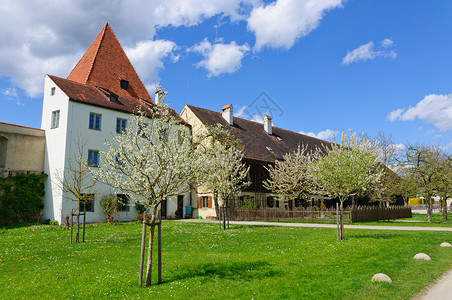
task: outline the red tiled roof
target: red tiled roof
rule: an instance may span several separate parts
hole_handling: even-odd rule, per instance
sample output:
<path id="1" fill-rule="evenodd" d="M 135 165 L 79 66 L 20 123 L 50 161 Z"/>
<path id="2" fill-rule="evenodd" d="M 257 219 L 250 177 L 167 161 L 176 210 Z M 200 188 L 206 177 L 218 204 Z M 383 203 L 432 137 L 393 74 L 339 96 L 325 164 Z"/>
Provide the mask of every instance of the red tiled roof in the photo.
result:
<path id="1" fill-rule="evenodd" d="M 222 110 L 224 110 L 229 108 L 233 105 L 231 104 L 229 104 L 224 106 L 223 105 Z"/>
<path id="2" fill-rule="evenodd" d="M 151 108 L 156 106 L 136 72 L 108 23 L 107 23 L 92 43 L 88 49 L 66 79 L 50 75 L 48 75 L 63 92 L 73 101 L 93 105 L 127 113 L 136 113 L 140 111 L 145 112 L 147 116 L 152 116 L 155 111 Z M 180 120 L 183 124 L 187 125 L 174 110 L 170 109 L 171 114 Z M 121 88 L 120 81 L 124 80 L 128 82 L 128 86 L 127 90 Z M 118 97 L 118 101 L 112 102 L 107 95 L 112 94 Z"/>
<path id="3" fill-rule="evenodd" d="M 89 84 L 83 84 L 62 78 L 51 75 L 48 75 L 61 90 L 68 96 L 71 101 L 102 107 L 131 114 L 137 113 L 142 110 L 146 115 L 151 117 L 154 113 L 151 107 L 155 107 L 155 104 L 150 104 L 146 102 L 142 102 L 138 99 L 130 96 L 124 96 L 118 95 L 118 102 L 111 102 L 109 98 L 98 88 Z M 188 125 L 174 110 L 170 109 L 171 115 L 179 119 L 183 124 Z"/>
<path id="4" fill-rule="evenodd" d="M 92 43 L 88 49 L 66 79 L 83 84 L 89 84 L 101 87 L 119 96 L 129 96 L 141 99 L 151 103 L 153 102 L 148 92 L 136 72 L 112 30 L 108 23 L 107 23 Z M 122 89 L 120 85 L 121 80 L 129 81 L 127 90 Z"/>
<path id="5" fill-rule="evenodd" d="M 307 145 L 309 151 L 313 150 L 324 145 L 329 145 L 329 142 L 321 140 L 315 138 L 291 131 L 272 126 L 272 135 L 266 134 L 263 124 L 236 117 L 232 118 L 234 123 L 231 127 L 223 117 L 221 113 L 197 107 L 190 105 L 186 105 L 198 118 L 203 124 L 211 126 L 211 125 L 220 124 L 226 129 L 230 129 L 233 135 L 239 139 L 244 147 L 244 159 L 249 160 L 257 161 L 265 163 L 271 163 L 283 159 L 283 155 L 296 150 L 299 145 Z"/>
<path id="6" fill-rule="evenodd" d="M 143 111 L 149 111 L 149 109 L 142 104 L 141 104 L 139 99 L 129 96 L 118 95 L 118 102 L 111 102 L 105 94 L 101 92 L 101 89 L 89 84 L 83 84 L 66 79 L 58 77 L 52 75 L 48 75 L 63 92 L 73 101 L 84 103 L 97 106 L 103 107 L 128 113 L 134 113 L 141 109 Z"/>

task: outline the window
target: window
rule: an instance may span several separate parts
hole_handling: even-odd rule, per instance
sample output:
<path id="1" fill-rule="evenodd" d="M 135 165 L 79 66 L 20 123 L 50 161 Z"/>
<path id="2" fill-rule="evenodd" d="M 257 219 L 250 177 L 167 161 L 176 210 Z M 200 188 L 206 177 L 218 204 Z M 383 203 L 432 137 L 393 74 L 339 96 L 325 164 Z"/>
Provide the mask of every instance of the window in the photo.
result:
<path id="1" fill-rule="evenodd" d="M 89 129 L 97 130 L 101 130 L 101 114 L 94 113 L 90 113 L 89 122 Z"/>
<path id="2" fill-rule="evenodd" d="M 60 110 L 55 110 L 57 111 L 52 111 L 51 122 L 51 129 L 58 128 L 59 126 Z"/>
<path id="3" fill-rule="evenodd" d="M 295 207 L 301 207 L 302 205 L 302 200 L 300 199 L 295 199 Z"/>
<path id="4" fill-rule="evenodd" d="M 116 133 L 118 133 L 118 134 L 123 132 L 124 131 L 126 127 L 127 121 L 126 119 L 117 118 L 116 127 Z"/>
<path id="5" fill-rule="evenodd" d="M 121 89 L 127 90 L 128 88 L 128 86 L 129 82 L 125 80 L 120 80 L 120 83 Z"/>
<path id="6" fill-rule="evenodd" d="M 118 96 L 113 94 L 110 94 L 109 96 L 109 100 L 114 103 L 117 103 L 118 101 Z"/>
<path id="7" fill-rule="evenodd" d="M 93 167 L 99 167 L 99 151 L 95 150 L 88 150 L 88 166 Z"/>
<path id="8" fill-rule="evenodd" d="M 212 208 L 212 197 L 207 196 L 203 196 L 198 198 L 198 208 Z"/>
<path id="9" fill-rule="evenodd" d="M 56 88 L 54 87 L 52 87 L 50 93 L 51 96 L 54 96 L 55 94 L 55 92 Z"/>
<path id="10" fill-rule="evenodd" d="M 118 193 L 117 198 L 120 203 L 120 205 L 118 211 L 129 211 L 130 207 L 129 206 L 129 199 L 128 195 L 123 194 L 119 194 Z"/>
<path id="11" fill-rule="evenodd" d="M 272 208 L 275 206 L 275 202 L 272 196 L 268 196 L 270 197 L 267 197 L 267 207 Z"/>
<path id="12" fill-rule="evenodd" d="M 148 124 L 138 124 L 138 135 L 141 135 L 142 138 L 146 138 L 146 132 Z"/>
<path id="13" fill-rule="evenodd" d="M 202 199 L 202 206 L 203 208 L 207 208 L 208 206 L 208 198 L 207 196 L 203 196 Z"/>
<path id="14" fill-rule="evenodd" d="M 4 168 L 6 167 L 6 163 L 7 145 L 7 138 L 2 136 L 0 136 L 0 168 Z"/>
<path id="15" fill-rule="evenodd" d="M 166 142 L 168 141 L 168 135 L 166 127 L 165 129 L 160 130 L 159 133 L 159 140 L 162 141 L 162 140 Z"/>
<path id="16" fill-rule="evenodd" d="M 80 201 L 79 211 L 81 212 L 85 211 L 85 205 L 86 207 L 86 212 L 94 212 L 94 194 L 81 194 L 81 195 L 83 198 L 84 199 Z"/>

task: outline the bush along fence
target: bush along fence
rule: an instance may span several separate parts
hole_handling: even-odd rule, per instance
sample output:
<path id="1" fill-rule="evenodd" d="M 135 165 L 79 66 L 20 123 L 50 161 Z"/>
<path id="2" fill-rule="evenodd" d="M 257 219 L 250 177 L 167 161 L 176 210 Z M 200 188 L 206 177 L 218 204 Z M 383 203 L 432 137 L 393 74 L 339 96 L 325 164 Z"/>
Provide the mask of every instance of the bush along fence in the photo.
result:
<path id="1" fill-rule="evenodd" d="M 405 206 L 376 207 L 368 206 L 362 206 L 360 207 L 355 207 L 350 210 L 351 223 L 362 222 L 369 222 L 383 220 L 390 220 L 404 218 L 411 218 L 412 214 L 411 207 Z"/>
<path id="2" fill-rule="evenodd" d="M 47 175 L 27 174 L 22 173 L 16 176 L 8 177 L 0 177 L 0 224 L 3 224 L 15 222 L 39 222 L 44 206 L 41 198 L 44 196 L 44 181 Z"/>

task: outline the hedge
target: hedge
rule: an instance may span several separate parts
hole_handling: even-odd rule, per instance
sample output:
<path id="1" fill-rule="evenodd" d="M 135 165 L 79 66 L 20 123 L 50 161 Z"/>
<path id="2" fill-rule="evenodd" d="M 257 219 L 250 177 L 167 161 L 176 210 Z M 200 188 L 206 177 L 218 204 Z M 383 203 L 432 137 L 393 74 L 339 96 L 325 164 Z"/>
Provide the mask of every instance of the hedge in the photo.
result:
<path id="1" fill-rule="evenodd" d="M 10 177 L 0 177 L 0 224 L 24 222 L 39 222 L 44 206 L 42 199 L 45 193 L 44 186 L 44 181 L 47 176 L 46 174 L 21 174 Z"/>

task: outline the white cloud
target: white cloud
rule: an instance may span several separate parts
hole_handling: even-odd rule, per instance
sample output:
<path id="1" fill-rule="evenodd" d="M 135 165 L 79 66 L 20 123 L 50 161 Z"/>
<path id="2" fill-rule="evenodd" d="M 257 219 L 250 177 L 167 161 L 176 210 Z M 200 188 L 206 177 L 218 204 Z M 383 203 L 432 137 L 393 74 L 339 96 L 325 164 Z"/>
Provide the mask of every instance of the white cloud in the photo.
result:
<path id="1" fill-rule="evenodd" d="M 315 1 L 309 0 L 278 0 L 265 6 L 260 6 L 253 9 L 248 20 L 248 29 L 254 33 L 256 37 L 255 49 L 259 50 L 265 46 L 273 48 L 283 48 L 288 49 L 292 47 L 296 40 L 308 34 L 319 25 L 320 21 L 327 10 L 333 9 L 341 6 L 343 0 L 319 0 Z"/>
<path id="2" fill-rule="evenodd" d="M 263 124 L 264 122 L 264 118 L 265 114 L 260 114 L 256 113 L 255 115 L 254 113 L 251 119 L 251 121 L 252 121 Z M 275 126 L 273 123 L 272 126 Z"/>
<path id="3" fill-rule="evenodd" d="M 238 45 L 233 41 L 228 44 L 221 43 L 211 44 L 206 38 L 203 41 L 189 49 L 189 51 L 199 53 L 205 58 L 198 63 L 197 66 L 205 68 L 208 72 L 208 77 L 218 76 L 224 73 L 233 73 L 241 67 L 241 62 L 243 58 L 250 49 L 247 44 L 242 45 Z"/>
<path id="4" fill-rule="evenodd" d="M 235 21 L 246 19 L 251 9 L 260 0 L 213 0 L 209 1 L 199 0 L 118 0 L 114 1 L 102 0 L 59 1 L 57 6 L 54 0 L 44 0 L 38 1 L 25 0 L 21 1 L 0 1 L 0 71 L 0 77 L 8 77 L 13 85 L 22 89 L 30 96 L 34 97 L 42 94 L 45 73 L 65 77 L 86 50 L 106 21 L 110 22 L 118 38 L 124 47 L 137 48 L 141 41 L 145 45 L 154 37 L 158 28 L 169 26 L 194 26 L 213 16 L 218 16 Z M 142 58 L 155 70 L 142 69 L 137 73 L 152 80 L 164 66 L 161 59 L 165 58 L 165 49 L 156 49 L 151 59 Z M 167 48 L 168 44 L 159 46 Z"/>
<path id="5" fill-rule="evenodd" d="M 174 62 L 180 58 L 174 53 L 178 48 L 174 42 L 166 40 L 149 40 L 147 41 L 140 41 L 132 48 L 125 48 L 125 51 L 146 86 L 151 86 L 160 79 L 158 75 L 159 70 L 164 69 L 163 60 L 164 58 L 169 57 Z"/>
<path id="6" fill-rule="evenodd" d="M 234 113 L 234 117 L 243 118 L 245 117 L 245 113 L 248 108 L 249 107 L 245 105 L 243 106 L 236 111 Z M 234 106 L 238 108 L 240 106 Z"/>
<path id="7" fill-rule="evenodd" d="M 387 119 L 392 122 L 399 120 L 400 121 L 411 121 L 416 119 L 420 119 L 426 123 L 432 124 L 441 131 L 447 131 L 452 130 L 452 94 L 442 95 L 431 94 L 424 97 L 421 101 L 417 103 L 415 107 L 410 107 L 407 109 L 398 109 L 393 111 L 388 114 Z"/>
<path id="8" fill-rule="evenodd" d="M 326 129 L 326 130 L 320 132 L 316 134 L 313 132 L 305 132 L 301 131 L 298 133 L 313 137 L 318 139 L 325 140 L 331 139 L 335 137 L 338 133 L 338 131 L 335 131 L 330 129 Z"/>
<path id="9" fill-rule="evenodd" d="M 343 58 L 342 63 L 344 65 L 348 65 L 355 62 L 362 61 L 372 60 L 378 57 L 385 57 L 393 59 L 397 57 L 397 53 L 389 48 L 393 46 L 394 42 L 390 39 L 384 39 L 381 43 L 382 49 L 375 49 L 373 41 L 371 41 L 358 47 L 351 51 L 348 51 L 345 57 Z"/>
<path id="10" fill-rule="evenodd" d="M 6 96 L 7 99 L 16 103 L 16 105 L 20 106 L 24 106 L 25 104 L 21 101 L 19 96 L 17 92 L 17 89 L 13 88 L 6 88 L 1 91 L 2 94 Z"/>
<path id="11" fill-rule="evenodd" d="M 152 42 L 159 28 L 188 26 L 195 26 L 212 17 L 218 17 L 219 22 L 228 23 L 247 20 L 249 29 L 256 34 L 256 49 L 264 46 L 290 48 L 297 39 L 307 34 L 317 27 L 325 12 L 341 5 L 344 0 L 277 0 L 263 7 L 263 0 L 128 0 L 97 0 L 63 1 L 47 0 L 25 0 L 21 1 L 0 1 L 0 70 L 0 77 L 7 77 L 14 87 L 24 90 L 28 96 L 36 97 L 42 93 L 45 73 L 63 77 L 66 77 L 107 20 L 114 30 L 123 47 L 128 49 L 129 55 L 137 55 L 132 59 L 139 75 L 146 81 L 158 80 L 158 73 L 165 67 L 165 59 L 170 58 L 174 63 L 179 58 L 175 55 L 178 46 L 171 41 L 159 40 Z M 251 50 L 248 44 L 238 45 L 234 42 L 228 44 L 217 42 L 212 45 L 208 43 L 203 44 L 209 49 L 200 50 L 205 58 L 196 66 L 206 68 L 210 77 L 235 72 L 241 65 L 243 57 Z M 219 58 L 224 54 L 224 59 Z"/>
<path id="12" fill-rule="evenodd" d="M 381 42 L 381 44 L 383 48 L 387 48 L 393 46 L 394 44 L 394 42 L 390 39 L 387 38 L 385 39 Z"/>

